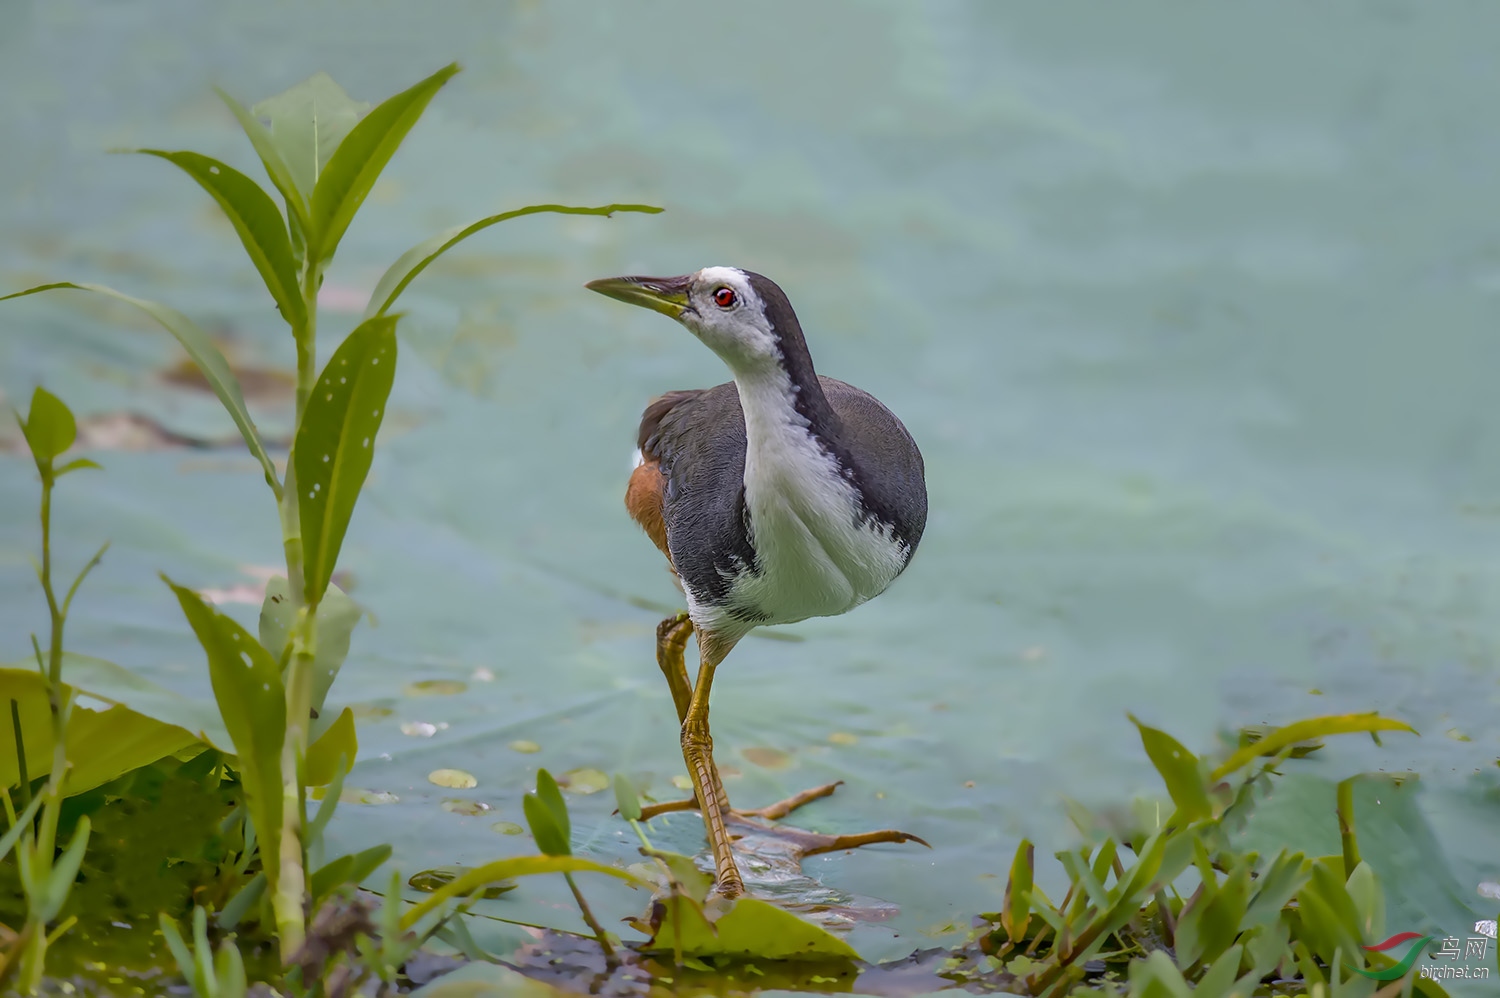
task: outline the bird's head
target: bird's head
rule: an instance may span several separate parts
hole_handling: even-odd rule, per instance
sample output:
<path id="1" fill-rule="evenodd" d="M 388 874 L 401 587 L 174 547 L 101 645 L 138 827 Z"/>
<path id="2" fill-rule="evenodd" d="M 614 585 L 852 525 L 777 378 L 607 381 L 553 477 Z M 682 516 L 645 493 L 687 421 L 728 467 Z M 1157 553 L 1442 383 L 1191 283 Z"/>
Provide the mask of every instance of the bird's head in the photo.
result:
<path id="1" fill-rule="evenodd" d="M 783 361 L 783 338 L 795 329 L 800 341 L 800 330 L 785 296 L 774 283 L 760 275 L 729 267 L 709 267 L 687 275 L 665 278 L 643 277 L 620 277 L 590 281 L 585 287 L 609 297 L 660 312 L 679 321 L 725 361 L 735 374 L 748 374 Z"/>

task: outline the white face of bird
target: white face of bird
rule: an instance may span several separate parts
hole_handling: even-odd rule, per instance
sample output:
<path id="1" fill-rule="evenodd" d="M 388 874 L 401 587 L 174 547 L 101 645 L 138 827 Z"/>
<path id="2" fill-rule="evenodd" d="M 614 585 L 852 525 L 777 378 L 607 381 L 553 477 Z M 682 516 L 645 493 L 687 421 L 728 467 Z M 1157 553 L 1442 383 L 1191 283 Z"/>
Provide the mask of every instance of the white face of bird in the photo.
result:
<path id="1" fill-rule="evenodd" d="M 778 362 L 780 355 L 779 341 L 765 312 L 764 304 L 743 271 L 728 267 L 709 267 L 691 276 L 687 305 L 677 319 L 719 356 L 735 373 L 751 373 Z"/>
<path id="2" fill-rule="evenodd" d="M 670 278 L 624 277 L 590 282 L 587 287 L 610 297 L 657 311 L 677 319 L 722 359 L 736 375 L 751 375 L 779 362 L 781 355 L 779 340 L 766 313 L 765 304 L 744 271 L 730 267 L 710 267 L 688 275 Z"/>

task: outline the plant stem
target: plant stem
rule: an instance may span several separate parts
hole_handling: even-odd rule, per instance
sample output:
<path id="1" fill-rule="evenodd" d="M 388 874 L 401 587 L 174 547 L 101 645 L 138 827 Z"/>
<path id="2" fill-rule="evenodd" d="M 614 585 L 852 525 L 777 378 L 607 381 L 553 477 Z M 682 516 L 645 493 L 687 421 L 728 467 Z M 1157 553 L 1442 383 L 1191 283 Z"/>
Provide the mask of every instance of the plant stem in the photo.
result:
<path id="1" fill-rule="evenodd" d="M 50 884 L 58 823 L 64 795 L 63 788 L 68 766 L 66 751 L 66 726 L 72 698 L 62 685 L 64 615 L 58 603 L 52 582 L 50 541 L 51 501 L 55 478 L 49 461 L 46 467 L 39 467 L 42 478 L 40 513 L 42 548 L 40 580 L 48 606 L 51 627 L 46 669 L 43 674 L 46 683 L 53 748 L 51 770 L 39 821 L 34 833 L 28 828 L 17 848 L 30 850 L 35 884 Z M 45 923 L 56 912 L 37 911 L 38 898 L 28 898 L 28 930 L 32 933 L 22 958 L 21 983 L 23 991 L 34 993 L 40 990 L 48 945 L 63 929 L 49 937 Z M 13 713 L 19 748 L 21 736 L 18 716 Z"/>
<path id="2" fill-rule="evenodd" d="M 1355 829 L 1353 789 L 1355 780 L 1359 777 L 1351 777 L 1338 783 L 1336 790 L 1336 809 L 1340 831 L 1345 877 L 1350 877 L 1361 862 Z"/>
<path id="3" fill-rule="evenodd" d="M 609 964 L 613 965 L 616 960 L 614 951 L 603 928 L 597 921 L 572 876 L 571 872 L 564 872 L 564 876 L 579 906 L 583 920 L 593 932 L 602 949 Z"/>
<path id="4" fill-rule="evenodd" d="M 315 608 L 307 606 L 304 589 L 304 559 L 293 454 L 289 455 L 280 509 L 289 593 L 294 614 L 290 637 L 291 652 L 284 677 L 286 704 L 286 729 L 281 753 L 282 821 L 278 845 L 278 870 L 272 898 L 283 964 L 288 962 L 305 941 L 306 887 L 302 769 L 307 747 L 316 638 Z M 299 428 L 316 380 L 316 313 L 320 268 L 309 253 L 301 276 L 307 323 L 294 331 L 297 354 L 296 424 Z"/>

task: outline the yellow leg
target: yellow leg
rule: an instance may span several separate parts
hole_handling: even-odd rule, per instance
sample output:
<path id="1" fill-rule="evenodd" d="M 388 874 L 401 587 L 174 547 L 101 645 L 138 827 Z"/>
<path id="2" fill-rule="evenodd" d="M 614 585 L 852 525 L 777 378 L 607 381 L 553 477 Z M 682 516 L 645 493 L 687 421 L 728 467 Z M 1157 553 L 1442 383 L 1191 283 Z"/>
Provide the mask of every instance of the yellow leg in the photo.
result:
<path id="1" fill-rule="evenodd" d="M 715 669 L 735 643 L 718 639 L 714 635 L 700 631 L 698 637 L 700 652 L 700 669 L 682 725 L 681 740 L 684 758 L 704 820 L 708 839 L 715 861 L 717 890 L 725 898 L 734 898 L 744 893 L 744 884 L 734 859 L 731 846 L 732 840 L 726 825 L 730 813 L 712 756 L 712 739 L 709 728 L 709 697 Z"/>

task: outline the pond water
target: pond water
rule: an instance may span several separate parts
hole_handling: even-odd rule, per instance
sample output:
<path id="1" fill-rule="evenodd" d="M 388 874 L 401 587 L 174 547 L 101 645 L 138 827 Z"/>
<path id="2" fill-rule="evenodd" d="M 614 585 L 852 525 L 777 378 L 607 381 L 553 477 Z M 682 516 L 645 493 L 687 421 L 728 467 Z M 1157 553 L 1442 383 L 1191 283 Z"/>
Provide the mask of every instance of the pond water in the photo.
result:
<path id="1" fill-rule="evenodd" d="M 871 959 L 955 939 L 972 913 L 997 907 L 1018 838 L 1065 845 L 1064 797 L 1102 806 L 1160 792 L 1126 711 L 1206 750 L 1221 729 L 1368 709 L 1407 719 L 1422 735 L 1334 744 L 1298 771 L 1329 780 L 1372 768 L 1421 772 L 1419 803 L 1442 851 L 1408 856 L 1407 882 L 1442 884 L 1437 901 L 1396 897 L 1399 912 L 1460 935 L 1495 910 L 1475 889 L 1500 875 L 1496 838 L 1500 623 L 1500 233 L 1497 8 L 1378 3 L 1299 10 L 979 4 L 571 4 L 149 5 L 11 0 L 0 39 L 0 287 L 91 279 L 174 304 L 229 340 L 269 436 L 289 433 L 291 343 L 227 225 L 192 183 L 158 160 L 105 155 L 116 147 L 193 148 L 250 168 L 254 157 L 210 86 L 254 102 L 323 68 L 360 100 L 378 100 L 455 58 L 464 63 L 377 185 L 324 287 L 324 357 L 394 256 L 439 229 L 529 202 L 661 204 L 663 215 L 521 219 L 485 233 L 412 286 L 390 416 L 342 561 L 377 626 L 362 625 L 331 701 L 361 705 L 360 760 L 350 780 L 377 802 L 342 809 L 331 834 L 349 847 L 392 841 L 403 872 L 530 851 L 529 837 L 504 834 L 537 767 L 628 772 L 663 799 L 682 770 L 671 700 L 651 655 L 654 624 L 680 602 L 659 556 L 620 505 L 639 411 L 656 393 L 724 381 L 721 363 L 669 320 L 583 291 L 598 276 L 739 264 L 777 279 L 797 305 L 819 370 L 872 390 L 905 420 L 926 455 L 932 518 L 912 568 L 874 604 L 742 643 L 715 683 L 714 734 L 734 801 L 754 807 L 816 782 L 847 783 L 798 819 L 819 832 L 898 826 L 932 842 L 809 860 L 806 872 L 876 915 L 850 938 Z M 0 305 L 0 388 L 15 405 L 40 381 L 92 422 L 105 472 L 69 478 L 57 502 L 63 564 L 78 564 L 105 537 L 115 546 L 76 602 L 70 643 L 200 699 L 210 696 L 202 657 L 157 571 L 223 595 L 247 623 L 279 554 L 278 521 L 251 461 L 234 448 L 121 448 L 123 430 L 216 442 L 234 434 L 212 397 L 169 377 L 181 356 L 156 327 L 75 295 Z M 32 573 L 34 482 L 24 457 L 0 455 L 0 659 L 20 659 L 46 618 Z M 573 796 L 579 849 L 605 859 L 635 857 L 607 792 Z M 485 905 L 497 917 L 579 930 L 563 885 L 537 882 Z M 696 851 L 702 827 L 691 813 L 654 824 L 662 843 Z M 588 883 L 610 922 L 640 907 L 625 888 Z M 464 769 L 478 786 L 456 791 L 427 781 L 437 768 Z"/>

